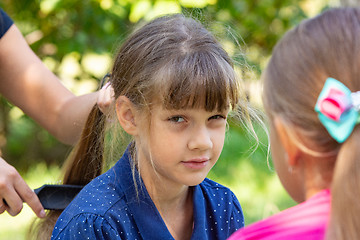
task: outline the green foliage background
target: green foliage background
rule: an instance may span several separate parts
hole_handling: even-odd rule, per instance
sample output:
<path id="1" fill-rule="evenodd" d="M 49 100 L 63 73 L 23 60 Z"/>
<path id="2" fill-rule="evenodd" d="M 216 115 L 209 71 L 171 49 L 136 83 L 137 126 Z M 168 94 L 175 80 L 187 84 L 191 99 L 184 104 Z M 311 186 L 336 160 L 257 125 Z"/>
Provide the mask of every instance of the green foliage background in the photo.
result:
<path id="1" fill-rule="evenodd" d="M 316 0 L 179 0 L 86 0 L 81 1 L 67 0 L 3 0 L 0 5 L 13 19 L 22 32 L 31 47 L 47 66 L 60 77 L 65 85 L 78 95 L 96 90 L 99 80 L 110 69 L 113 55 L 118 45 L 139 22 L 147 21 L 161 14 L 180 12 L 200 20 L 217 36 L 225 48 L 237 63 L 237 70 L 243 78 L 250 101 L 261 111 L 261 104 L 259 100 L 261 85 L 258 80 L 275 44 L 286 31 L 304 19 L 314 15 L 329 7 L 336 5 L 338 1 Z M 294 204 L 282 188 L 274 172 L 268 164 L 267 136 L 261 128 L 257 126 L 257 131 L 260 138 L 260 146 L 252 153 L 254 140 L 240 127 L 231 125 L 223 152 L 218 163 L 211 172 L 209 177 L 231 188 L 239 199 L 243 207 L 247 224 L 265 217 Z M 0 144 L 4 159 L 17 168 L 31 186 L 35 188 L 44 183 L 55 183 L 60 175 L 59 168 L 71 148 L 60 143 L 15 107 L 2 98 L 0 104 Z M 26 207 L 16 219 L 4 214 L 0 216 L 0 239 L 22 239 L 32 216 L 30 209 Z"/>

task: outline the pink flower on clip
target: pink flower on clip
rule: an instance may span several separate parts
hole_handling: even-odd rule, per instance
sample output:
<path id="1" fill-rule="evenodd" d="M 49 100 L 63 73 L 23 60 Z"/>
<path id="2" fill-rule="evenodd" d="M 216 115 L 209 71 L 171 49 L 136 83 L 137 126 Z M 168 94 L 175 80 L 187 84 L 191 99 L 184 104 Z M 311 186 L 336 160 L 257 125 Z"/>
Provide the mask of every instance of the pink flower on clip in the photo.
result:
<path id="1" fill-rule="evenodd" d="M 342 114 L 346 111 L 351 107 L 351 101 L 347 95 L 346 97 L 346 94 L 339 90 L 333 88 L 331 89 L 330 89 L 326 97 L 322 99 L 319 103 L 320 110 L 322 114 L 335 121 L 339 122 Z"/>

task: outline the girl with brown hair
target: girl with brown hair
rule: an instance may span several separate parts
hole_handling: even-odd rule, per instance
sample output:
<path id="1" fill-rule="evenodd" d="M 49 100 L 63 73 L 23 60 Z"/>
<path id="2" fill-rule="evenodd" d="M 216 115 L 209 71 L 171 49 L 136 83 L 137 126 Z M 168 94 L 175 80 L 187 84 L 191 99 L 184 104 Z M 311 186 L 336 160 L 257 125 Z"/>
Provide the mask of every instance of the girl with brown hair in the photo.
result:
<path id="1" fill-rule="evenodd" d="M 179 15 L 171 15 L 155 19 L 134 32 L 121 47 L 115 59 L 110 78 L 115 94 L 115 117 L 105 117 L 96 108 L 91 114 L 82 136 L 82 140 L 72 157 L 64 180 L 64 184 L 86 184 L 91 180 L 59 217 L 52 233 L 52 239 L 225 239 L 244 224 L 242 209 L 234 194 L 227 188 L 206 178 L 207 174 L 217 161 L 223 147 L 228 117 L 230 113 L 247 117 L 243 118 L 244 122 L 249 121 L 245 96 L 240 94 L 240 85 L 233 68 L 232 61 L 213 36 L 198 21 Z M 92 180 L 102 172 L 102 158 L 112 159 L 111 149 L 117 151 L 124 142 L 118 142 L 114 139 L 119 135 L 113 126 L 108 128 L 107 124 L 119 124 L 122 130 L 131 137 L 131 141 L 120 160 L 107 172 Z M 59 213 L 50 213 L 38 232 L 46 234 L 46 227 L 57 218 Z"/>
<path id="2" fill-rule="evenodd" d="M 334 239 L 339 240 L 360 239 L 360 207 L 359 203 L 360 189 L 360 130 L 359 125 L 360 93 L 360 8 L 341 8 L 327 11 L 319 16 L 303 22 L 294 29 L 288 32 L 275 48 L 271 59 L 263 75 L 264 81 L 264 106 L 270 118 L 272 153 L 275 168 L 283 185 L 293 199 L 301 204 L 236 232 L 230 239 Z"/>

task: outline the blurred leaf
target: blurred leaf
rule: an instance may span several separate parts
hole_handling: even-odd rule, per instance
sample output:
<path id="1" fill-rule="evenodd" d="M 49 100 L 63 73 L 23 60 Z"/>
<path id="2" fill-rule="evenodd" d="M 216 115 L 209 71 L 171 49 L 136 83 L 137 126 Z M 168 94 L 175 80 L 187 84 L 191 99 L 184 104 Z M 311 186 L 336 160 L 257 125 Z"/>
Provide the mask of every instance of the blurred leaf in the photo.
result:
<path id="1" fill-rule="evenodd" d="M 139 21 L 142 17 L 144 17 L 149 9 L 151 9 L 151 4 L 150 0 L 140 0 L 136 2 L 136 3 L 132 5 L 131 10 L 129 17 L 129 18 L 131 22 L 135 22 Z"/>
<path id="2" fill-rule="evenodd" d="M 181 5 L 187 8 L 203 8 L 207 6 L 209 4 L 216 4 L 217 0 L 199 0 L 195 1 L 191 0 L 181 0 L 179 1 Z"/>

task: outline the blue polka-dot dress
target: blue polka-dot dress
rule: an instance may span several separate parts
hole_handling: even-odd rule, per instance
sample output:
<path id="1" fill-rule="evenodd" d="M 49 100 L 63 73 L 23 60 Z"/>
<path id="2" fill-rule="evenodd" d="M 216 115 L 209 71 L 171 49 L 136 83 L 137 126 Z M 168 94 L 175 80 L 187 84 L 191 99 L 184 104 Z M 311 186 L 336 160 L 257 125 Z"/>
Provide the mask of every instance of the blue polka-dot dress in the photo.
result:
<path id="1" fill-rule="evenodd" d="M 109 170 L 89 183 L 76 197 L 60 216 L 54 228 L 51 239 L 127 239 L 131 240 L 174 239 L 167 228 L 141 180 L 136 178 L 138 189 L 138 195 L 136 192 L 131 171 L 129 155 L 127 150 L 120 160 Z M 225 239 L 238 229 L 244 226 L 244 221 L 242 209 L 235 195 L 227 188 L 206 178 L 201 184 L 193 187 L 194 217 L 194 226 L 191 239 L 201 240 L 202 239 Z"/>

